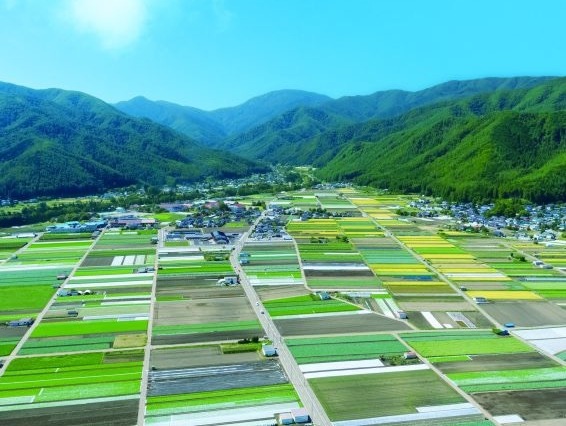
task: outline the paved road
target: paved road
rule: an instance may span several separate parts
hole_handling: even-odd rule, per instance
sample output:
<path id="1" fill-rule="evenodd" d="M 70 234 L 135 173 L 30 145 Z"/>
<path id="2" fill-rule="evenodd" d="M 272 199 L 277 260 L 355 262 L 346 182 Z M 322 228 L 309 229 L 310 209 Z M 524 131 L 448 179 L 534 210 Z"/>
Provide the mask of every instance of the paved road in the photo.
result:
<path id="1" fill-rule="evenodd" d="M 146 408 L 146 404 L 150 371 L 151 367 L 150 360 L 152 345 L 152 331 L 155 305 L 156 303 L 156 292 L 158 263 L 158 252 L 157 248 L 164 247 L 165 229 L 160 229 L 158 236 L 158 244 L 156 248 L 156 253 L 155 257 L 153 279 L 151 293 L 151 299 L 149 316 L 148 320 L 147 337 L 147 342 L 144 351 L 144 358 L 142 370 L 142 378 L 140 392 L 140 400 L 137 425 L 144 425 Z"/>
<path id="2" fill-rule="evenodd" d="M 263 216 L 262 214 L 255 222 L 248 232 L 244 233 L 232 252 L 230 260 L 233 267 L 240 277 L 241 284 L 261 324 L 276 348 L 279 356 L 279 359 L 290 381 L 295 388 L 304 406 L 308 410 L 314 424 L 318 426 L 331 426 L 332 424 L 304 376 L 300 370 L 298 365 L 288 349 L 283 338 L 277 329 L 272 319 L 267 312 L 244 271 L 239 264 L 239 255 L 248 237 L 259 222 Z"/>

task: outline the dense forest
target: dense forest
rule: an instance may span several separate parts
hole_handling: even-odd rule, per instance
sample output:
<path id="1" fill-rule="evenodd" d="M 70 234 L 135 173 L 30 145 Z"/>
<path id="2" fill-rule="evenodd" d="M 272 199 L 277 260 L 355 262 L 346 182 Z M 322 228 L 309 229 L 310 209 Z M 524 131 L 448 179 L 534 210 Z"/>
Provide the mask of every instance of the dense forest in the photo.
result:
<path id="1" fill-rule="evenodd" d="M 422 192 L 456 200 L 482 200 L 512 197 L 520 197 L 539 202 L 566 200 L 566 79 L 559 79 L 533 88 L 480 95 L 454 103 L 443 103 L 417 109 L 394 119 L 373 121 L 349 130 L 343 149 L 317 173 L 321 178 L 333 180 L 352 180 L 357 183 L 387 188 L 396 191 Z"/>

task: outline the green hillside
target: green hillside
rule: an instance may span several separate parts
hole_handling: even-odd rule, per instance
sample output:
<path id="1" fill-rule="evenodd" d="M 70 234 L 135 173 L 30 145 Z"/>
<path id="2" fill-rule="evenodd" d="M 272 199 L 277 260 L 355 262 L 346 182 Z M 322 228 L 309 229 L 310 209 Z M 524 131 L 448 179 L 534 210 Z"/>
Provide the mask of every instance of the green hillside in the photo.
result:
<path id="1" fill-rule="evenodd" d="M 345 142 L 376 131 L 381 132 L 380 125 L 369 120 L 377 118 L 381 119 L 395 117 L 414 109 L 444 101 L 453 101 L 479 94 L 530 88 L 550 80 L 550 78 L 514 77 L 516 78 L 489 78 L 465 81 L 453 81 L 415 92 L 396 90 L 377 92 L 371 95 L 346 97 L 326 102 L 314 108 L 298 108 L 280 115 L 261 125 L 244 132 L 229 137 L 217 146 L 251 159 L 260 159 L 272 162 L 290 163 L 296 165 L 307 164 L 322 165 L 334 157 Z"/>
<path id="2" fill-rule="evenodd" d="M 225 138 L 226 132 L 221 124 L 211 117 L 209 113 L 195 108 L 183 106 L 168 102 L 162 101 L 151 101 L 143 97 L 137 97 L 130 100 L 118 103 L 114 106 L 121 111 L 138 118 L 148 118 L 157 123 L 164 125 L 182 133 L 199 142 L 206 144 L 213 144 Z"/>
<path id="3" fill-rule="evenodd" d="M 38 91 L 7 84 L 0 84 L 0 196 L 22 197 L 45 195 L 69 195 L 84 194 L 134 183 L 160 184 L 193 181 L 209 176 L 218 177 L 238 177 L 263 169 L 256 164 L 233 155 L 204 147 L 185 136 L 146 119 L 135 119 L 120 112 L 101 101 L 85 94 L 54 89 Z"/>
<path id="4" fill-rule="evenodd" d="M 258 159 L 274 163 L 289 163 L 297 165 L 311 163 L 313 158 L 319 150 L 318 144 L 308 142 L 315 136 L 331 128 L 340 127 L 350 122 L 334 114 L 330 114 L 315 108 L 301 107 L 287 112 L 270 121 L 247 132 L 225 140 L 219 147 L 247 158 Z"/>
<path id="5" fill-rule="evenodd" d="M 317 106 L 332 99 L 324 95 L 298 90 L 278 90 L 255 97 L 239 105 L 210 111 L 206 111 L 195 108 L 162 101 L 151 101 L 142 97 L 138 97 L 115 104 L 117 109 L 135 117 L 147 118 L 176 130 L 206 145 L 214 147 L 220 144 L 228 136 L 251 129 L 289 110 L 303 106 Z"/>
<path id="6" fill-rule="evenodd" d="M 475 96 L 458 102 L 447 102 L 417 109 L 394 119 L 374 121 L 355 126 L 346 137 L 337 142 L 345 147 L 318 172 L 320 177 L 331 180 L 352 180 L 356 182 L 401 191 L 425 192 L 449 198 L 469 200 L 517 196 L 537 201 L 566 200 L 566 79 L 557 79 L 530 89 L 519 89 Z"/>

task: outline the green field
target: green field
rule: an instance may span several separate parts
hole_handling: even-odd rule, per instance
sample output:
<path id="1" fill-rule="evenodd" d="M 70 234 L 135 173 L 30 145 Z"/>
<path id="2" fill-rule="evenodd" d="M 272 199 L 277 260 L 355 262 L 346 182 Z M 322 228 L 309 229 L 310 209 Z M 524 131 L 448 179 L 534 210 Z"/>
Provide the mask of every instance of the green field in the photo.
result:
<path id="1" fill-rule="evenodd" d="M 208 411 L 213 411 L 225 408 L 242 407 L 263 404 L 271 404 L 298 401 L 298 398 L 291 384 L 276 385 L 242 388 L 185 394 L 178 394 L 162 396 L 149 397 L 147 401 L 147 409 L 149 415 L 159 415 L 173 413 L 178 411 L 183 412 L 201 411 L 205 406 Z"/>
<path id="2" fill-rule="evenodd" d="M 264 302 L 264 305 L 271 316 L 275 317 L 280 316 L 310 314 L 336 312 L 340 312 L 360 310 L 361 308 L 341 301 L 332 299 L 328 300 L 321 300 L 315 295 L 305 295 L 281 299 L 277 299 Z"/>
<path id="3" fill-rule="evenodd" d="M 566 367 L 561 366 L 559 367 L 511 370 L 455 373 L 446 375 L 467 393 L 497 391 L 538 389 L 566 387 Z"/>
<path id="4" fill-rule="evenodd" d="M 0 379 L 0 403 L 3 398 L 28 397 L 28 403 L 53 402 L 67 400 L 137 394 L 139 391 L 142 367 L 142 361 L 104 363 L 105 358 L 104 354 L 98 353 L 87 353 L 89 354 L 40 357 L 18 358 L 13 361 Z"/>
<path id="5" fill-rule="evenodd" d="M 490 332 L 463 332 L 459 333 L 445 332 L 401 334 L 402 339 L 404 340 L 420 354 L 425 357 L 440 357 L 464 355 L 495 354 L 526 352 L 533 352 L 532 348 L 524 343 L 510 336 L 498 336 Z"/>
<path id="6" fill-rule="evenodd" d="M 388 357 L 401 355 L 408 349 L 392 335 L 353 335 L 349 336 L 318 338 L 287 339 L 286 343 L 288 347 L 298 364 L 317 363 L 378 358 L 382 356 Z"/>
<path id="7" fill-rule="evenodd" d="M 24 288 L 13 286 L 6 286 L 1 288 L 0 307 L 0 311 L 33 310 L 41 310 L 46 304 L 55 292 L 51 285 L 45 285 L 37 286 L 29 285 Z"/>
<path id="8" fill-rule="evenodd" d="M 147 331 L 148 320 L 134 321 L 100 320 L 96 321 L 70 321 L 48 322 L 42 322 L 33 332 L 31 337 L 37 338 L 44 337 L 82 335 L 95 334 L 122 333 L 138 331 Z"/>
<path id="9" fill-rule="evenodd" d="M 416 413 L 416 407 L 466 402 L 463 398 L 439 378 L 433 371 L 427 370 L 405 372 L 320 378 L 308 380 L 310 384 L 330 419 L 336 421 Z"/>

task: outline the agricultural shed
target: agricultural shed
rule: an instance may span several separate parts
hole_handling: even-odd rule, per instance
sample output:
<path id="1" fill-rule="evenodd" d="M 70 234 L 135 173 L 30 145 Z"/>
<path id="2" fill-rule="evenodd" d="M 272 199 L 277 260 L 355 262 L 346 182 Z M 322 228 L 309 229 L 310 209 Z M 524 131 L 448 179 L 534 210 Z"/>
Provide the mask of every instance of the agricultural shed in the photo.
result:
<path id="1" fill-rule="evenodd" d="M 295 423 L 305 423 L 309 422 L 309 416 L 308 412 L 306 408 L 297 408 L 291 410 L 291 414 Z"/>
<path id="2" fill-rule="evenodd" d="M 290 425 L 295 423 L 293 417 L 290 412 L 285 412 L 277 415 L 277 418 L 278 424 L 283 425 Z"/>
<path id="3" fill-rule="evenodd" d="M 263 346 L 262 344 L 262 354 L 265 356 L 274 356 L 277 354 L 276 349 L 273 345 L 264 344 Z"/>

